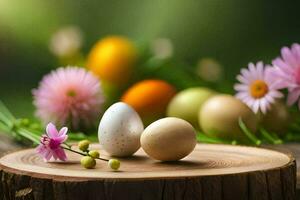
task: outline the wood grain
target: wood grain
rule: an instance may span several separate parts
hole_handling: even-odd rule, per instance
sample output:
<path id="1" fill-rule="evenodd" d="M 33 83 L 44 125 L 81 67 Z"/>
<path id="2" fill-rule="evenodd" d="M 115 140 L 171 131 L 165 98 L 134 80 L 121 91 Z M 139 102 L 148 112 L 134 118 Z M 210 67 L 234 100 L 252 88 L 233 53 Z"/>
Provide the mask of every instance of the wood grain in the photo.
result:
<path id="1" fill-rule="evenodd" d="M 282 152 L 286 154 L 291 154 L 296 159 L 297 167 L 297 185 L 296 185 L 299 191 L 299 200 L 300 198 L 300 144 L 298 143 L 286 143 L 288 144 L 274 145 L 265 145 L 264 147 L 278 151 Z"/>
<path id="2" fill-rule="evenodd" d="M 271 150 L 249 147 L 221 145 L 198 144 L 194 152 L 181 161 L 169 163 L 158 162 L 147 157 L 143 151 L 139 150 L 134 157 L 121 159 L 121 167 L 119 172 L 113 172 L 107 167 L 105 162 L 98 162 L 96 169 L 90 170 L 83 169 L 78 162 L 80 156 L 69 154 L 70 160 L 66 163 L 54 162 L 46 163 L 31 149 L 14 152 L 5 156 L 0 159 L 1 178 L 0 189 L 0 199 L 88 199 L 103 199 L 107 200 L 116 199 L 209 199 L 259 199 L 295 199 L 296 175 L 296 162 L 291 156 Z M 105 152 L 101 151 L 103 157 L 109 158 Z M 100 149 L 98 145 L 93 145 L 93 149 Z"/>

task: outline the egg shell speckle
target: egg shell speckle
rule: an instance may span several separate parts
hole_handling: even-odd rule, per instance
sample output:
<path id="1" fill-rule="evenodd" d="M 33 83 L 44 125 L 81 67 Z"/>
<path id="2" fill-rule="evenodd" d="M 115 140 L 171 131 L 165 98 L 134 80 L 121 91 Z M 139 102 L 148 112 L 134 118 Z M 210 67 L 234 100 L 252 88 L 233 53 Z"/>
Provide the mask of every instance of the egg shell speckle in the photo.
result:
<path id="1" fill-rule="evenodd" d="M 122 102 L 118 102 L 109 107 L 104 114 L 100 122 L 98 130 L 98 136 L 100 143 L 105 151 L 109 153 L 111 156 L 122 157 L 130 156 L 134 154 L 140 147 L 140 136 L 144 129 L 144 126 L 141 119 L 135 110 L 128 105 Z"/>

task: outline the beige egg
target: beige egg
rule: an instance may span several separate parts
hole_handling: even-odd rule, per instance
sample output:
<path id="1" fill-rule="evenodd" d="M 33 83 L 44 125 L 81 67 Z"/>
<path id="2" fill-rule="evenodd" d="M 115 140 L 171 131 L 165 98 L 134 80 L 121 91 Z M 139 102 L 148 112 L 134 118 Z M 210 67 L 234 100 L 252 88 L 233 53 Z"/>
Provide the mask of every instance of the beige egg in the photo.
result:
<path id="1" fill-rule="evenodd" d="M 287 131 L 288 126 L 292 120 L 292 116 L 291 116 L 287 106 L 286 106 L 284 102 L 280 101 L 276 101 L 275 103 L 271 105 L 271 107 L 266 114 L 261 116 L 262 119 L 261 120 L 262 126 L 269 131 L 274 132 L 277 134 L 282 135 L 284 135 Z"/>
<path id="2" fill-rule="evenodd" d="M 178 118 L 171 117 L 167 117 L 156 121 L 149 125 L 143 132 L 141 138 L 141 145 L 144 151 L 152 158 L 157 160 L 166 161 L 176 161 L 181 159 L 185 157 L 191 153 L 194 149 L 196 144 L 196 133 L 192 125 L 186 121 Z"/>
<path id="3" fill-rule="evenodd" d="M 231 140 L 236 140 L 236 139 L 247 142 L 248 138 L 244 134 L 239 125 L 239 119 L 241 118 L 249 130 L 253 133 L 255 133 L 257 128 L 257 120 L 256 116 L 248 106 L 238 99 L 230 95 L 221 94 L 213 97 L 206 101 L 199 112 L 199 122 L 201 126 L 204 133 L 210 136 L 220 138 Z"/>

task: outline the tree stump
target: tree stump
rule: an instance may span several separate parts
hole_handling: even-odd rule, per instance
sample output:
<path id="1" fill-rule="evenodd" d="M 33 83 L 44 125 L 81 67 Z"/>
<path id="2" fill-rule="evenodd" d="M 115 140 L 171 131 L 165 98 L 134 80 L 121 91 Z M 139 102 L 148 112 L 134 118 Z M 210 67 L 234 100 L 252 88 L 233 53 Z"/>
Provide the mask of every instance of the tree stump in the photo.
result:
<path id="1" fill-rule="evenodd" d="M 130 200 L 141 199 L 145 200 L 166 199 L 208 200 L 212 199 L 219 200 L 223 199 L 233 200 L 256 199 L 296 199 L 295 193 L 296 179 L 296 164 L 294 158 L 283 153 L 265 149 L 250 147 L 223 145 L 198 144 L 195 149 L 189 156 L 178 162 L 161 162 L 150 159 L 141 149 L 132 157 L 120 159 L 121 163 L 120 171 L 116 172 L 111 171 L 105 162 L 98 161 L 95 169 L 88 170 L 81 167 L 79 162 L 80 156 L 68 152 L 69 161 L 65 163 L 57 162 L 46 163 L 36 154 L 34 149 L 23 150 L 6 155 L 0 159 L 0 199 L 29 199 L 83 200 L 102 200 L 123 199 Z M 99 149 L 98 145 L 92 145 L 93 149 Z M 101 151 L 103 157 L 109 158 L 105 153 Z"/>

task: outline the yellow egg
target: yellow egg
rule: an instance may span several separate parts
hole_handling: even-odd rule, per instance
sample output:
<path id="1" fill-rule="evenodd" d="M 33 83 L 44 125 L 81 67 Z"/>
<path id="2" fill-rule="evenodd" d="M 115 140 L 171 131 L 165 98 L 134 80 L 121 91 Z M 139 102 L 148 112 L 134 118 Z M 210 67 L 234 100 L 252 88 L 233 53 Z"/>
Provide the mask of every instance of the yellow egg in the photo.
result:
<path id="1" fill-rule="evenodd" d="M 172 117 L 167 117 L 154 122 L 147 127 L 143 132 L 141 138 L 141 145 L 144 151 L 152 158 L 157 160 L 166 161 L 176 161 L 181 159 L 185 157 L 191 153 L 195 147 L 196 143 L 196 133 L 192 125 L 186 121 L 181 119 Z"/>
<path id="2" fill-rule="evenodd" d="M 131 41 L 124 37 L 116 36 L 111 36 L 103 39 L 96 43 L 92 49 L 88 56 L 87 63 L 87 67 L 93 72 L 100 77 L 102 81 L 106 81 L 119 85 L 126 82 L 130 77 L 132 73 L 133 69 L 132 69 L 137 57 L 136 49 L 134 45 Z"/>

